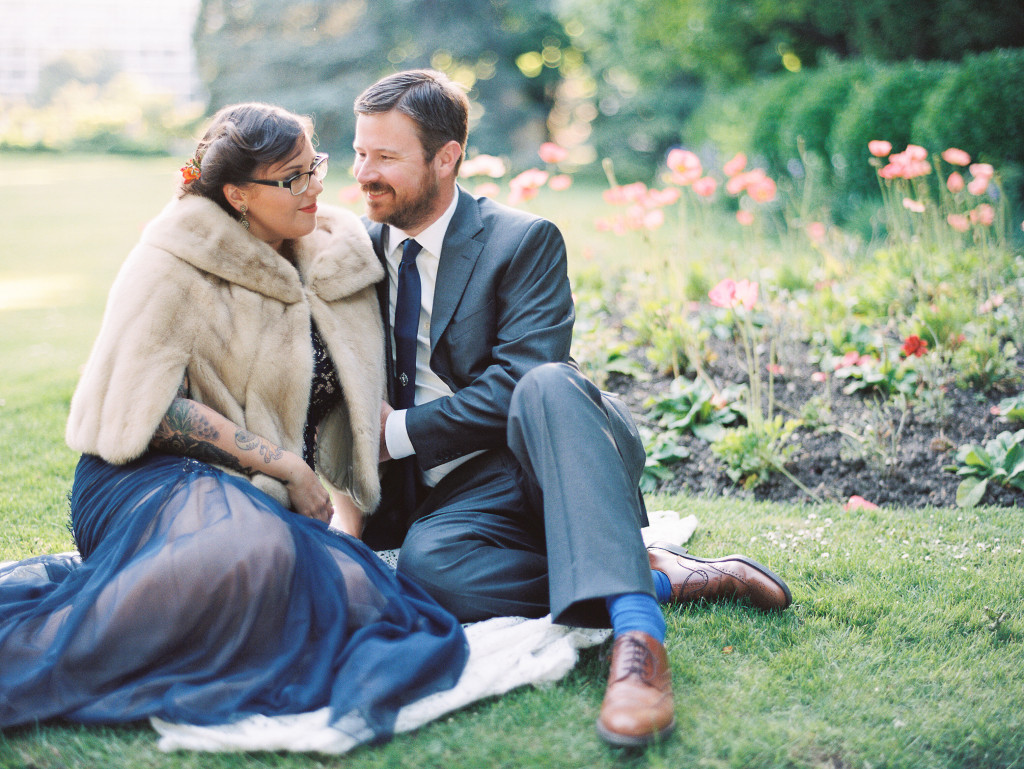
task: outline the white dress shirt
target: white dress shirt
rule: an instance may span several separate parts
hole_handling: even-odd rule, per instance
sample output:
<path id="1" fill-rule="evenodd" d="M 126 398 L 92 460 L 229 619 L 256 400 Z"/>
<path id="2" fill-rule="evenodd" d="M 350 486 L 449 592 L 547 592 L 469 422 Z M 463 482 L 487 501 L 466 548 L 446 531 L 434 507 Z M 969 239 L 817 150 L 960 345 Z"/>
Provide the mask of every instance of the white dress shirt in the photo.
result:
<path id="1" fill-rule="evenodd" d="M 458 188 L 445 213 L 414 238 L 423 248 L 415 261 L 421 283 L 421 299 L 420 318 L 417 336 L 416 373 L 414 399 L 416 405 L 453 395 L 453 391 L 430 369 L 430 323 L 438 269 L 444 238 L 458 203 Z M 387 241 L 383 243 L 389 277 L 389 315 L 392 332 L 392 348 L 394 351 L 394 322 L 397 299 L 398 268 L 402 257 L 402 244 L 409 236 L 397 228 L 389 225 Z M 415 451 L 408 434 L 405 422 L 406 410 L 396 410 L 388 416 L 385 426 L 385 441 L 390 457 L 397 459 L 413 455 Z M 423 472 L 424 484 L 433 487 L 452 469 L 482 452 L 477 451 Z"/>

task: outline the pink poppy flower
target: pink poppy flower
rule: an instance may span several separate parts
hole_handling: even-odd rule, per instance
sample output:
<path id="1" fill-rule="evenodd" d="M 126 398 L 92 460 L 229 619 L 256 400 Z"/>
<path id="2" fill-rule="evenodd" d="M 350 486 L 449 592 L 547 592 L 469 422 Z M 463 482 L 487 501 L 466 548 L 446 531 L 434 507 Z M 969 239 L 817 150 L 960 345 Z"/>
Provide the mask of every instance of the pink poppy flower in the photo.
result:
<path id="1" fill-rule="evenodd" d="M 925 205 L 922 203 L 909 198 L 904 198 L 902 202 L 903 207 L 914 213 L 923 213 L 925 210 Z"/>
<path id="2" fill-rule="evenodd" d="M 910 161 L 921 161 L 926 160 L 928 154 L 926 149 L 919 145 L 909 144 L 903 152 Z"/>
<path id="3" fill-rule="evenodd" d="M 969 213 L 971 223 L 975 224 L 979 224 L 987 227 L 993 225 L 995 218 L 995 209 L 989 204 L 985 203 L 978 206 Z"/>
<path id="4" fill-rule="evenodd" d="M 823 383 L 827 381 L 827 374 L 822 371 L 815 371 L 810 377 L 813 382 L 819 383 Z"/>
<path id="5" fill-rule="evenodd" d="M 977 176 L 968 183 L 967 188 L 968 192 L 975 196 L 983 196 L 987 191 L 991 181 L 990 177 L 984 176 Z"/>
<path id="6" fill-rule="evenodd" d="M 553 142 L 546 142 L 541 144 L 538 150 L 538 154 L 544 163 L 555 164 L 562 162 L 568 156 L 568 151 L 564 148 Z"/>
<path id="7" fill-rule="evenodd" d="M 892 150 L 892 146 L 890 142 L 882 140 L 873 140 L 868 142 L 868 149 L 870 154 L 876 157 L 884 157 L 889 155 Z"/>
<path id="8" fill-rule="evenodd" d="M 723 171 L 726 176 L 730 178 L 743 171 L 746 166 L 747 161 L 747 157 L 744 153 L 739 152 L 730 159 L 723 167 Z"/>
<path id="9" fill-rule="evenodd" d="M 966 152 L 957 148 L 950 148 L 945 150 L 941 155 L 944 160 L 952 165 L 963 166 L 969 165 L 971 161 L 970 155 Z"/>
<path id="10" fill-rule="evenodd" d="M 757 301 L 759 289 L 759 283 L 743 279 L 737 282 L 730 278 L 726 278 L 719 282 L 715 287 L 710 290 L 708 295 L 712 305 L 723 308 L 742 306 L 749 311 Z"/>
<path id="11" fill-rule="evenodd" d="M 660 208 L 647 211 L 642 218 L 642 227 L 649 230 L 654 230 L 659 228 L 664 224 L 665 220 L 664 211 Z"/>
<path id="12" fill-rule="evenodd" d="M 876 510 L 880 507 L 859 495 L 852 495 L 844 506 L 844 511 L 867 510 Z"/>
<path id="13" fill-rule="evenodd" d="M 987 163 L 977 163 L 969 165 L 969 170 L 973 177 L 985 177 L 990 179 L 994 174 L 994 169 L 992 165 Z"/>
<path id="14" fill-rule="evenodd" d="M 658 207 L 670 205 L 678 201 L 682 192 L 676 187 L 670 187 L 663 190 L 653 189 L 649 190 L 647 196 L 647 204 L 654 207 Z"/>
<path id="15" fill-rule="evenodd" d="M 820 243 L 824 241 L 827 233 L 827 230 L 825 224 L 821 222 L 811 222 L 806 226 L 806 231 L 811 241 L 815 243 Z"/>
<path id="16" fill-rule="evenodd" d="M 962 233 L 968 231 L 970 227 L 970 224 L 967 216 L 959 214 L 949 214 L 947 217 L 948 224 L 955 230 Z"/>
<path id="17" fill-rule="evenodd" d="M 505 175 L 507 170 L 504 162 L 501 158 L 491 155 L 481 154 L 469 159 L 465 160 L 460 167 L 459 175 L 466 178 L 476 176 L 488 176 L 492 178 L 499 178 Z"/>
<path id="18" fill-rule="evenodd" d="M 485 182 L 478 185 L 474 188 L 474 194 L 478 197 L 485 197 L 495 199 L 500 195 L 500 188 L 495 182 Z"/>
<path id="19" fill-rule="evenodd" d="M 740 303 L 745 309 L 750 310 L 757 301 L 759 292 L 759 286 L 758 282 L 750 281 L 746 279 L 742 279 L 735 284 L 735 298 L 734 303 Z"/>
<path id="20" fill-rule="evenodd" d="M 669 151 L 666 163 L 669 169 L 677 173 L 685 175 L 701 168 L 701 162 L 697 155 L 691 151 L 678 148 Z"/>
<path id="21" fill-rule="evenodd" d="M 694 182 L 692 186 L 695 193 L 700 196 L 705 198 L 710 197 L 714 194 L 717 187 L 717 181 L 712 177 L 708 176 L 704 176 Z"/>
<path id="22" fill-rule="evenodd" d="M 349 185 L 340 190 L 338 194 L 340 202 L 346 205 L 354 204 L 362 200 L 362 191 L 359 183 L 354 183 L 356 184 Z"/>
<path id="23" fill-rule="evenodd" d="M 833 365 L 836 370 L 843 368 L 857 365 L 860 361 L 861 357 L 860 353 L 854 350 L 848 352 Z"/>
<path id="24" fill-rule="evenodd" d="M 768 203 L 775 199 L 777 191 L 776 183 L 770 177 L 766 177 L 759 179 L 752 183 L 747 187 L 747 194 L 758 203 Z"/>
<path id="25" fill-rule="evenodd" d="M 952 172 L 948 177 L 946 186 L 950 192 L 956 194 L 963 190 L 965 186 L 965 181 L 962 175 L 958 172 Z"/>
<path id="26" fill-rule="evenodd" d="M 547 181 L 549 177 L 548 172 L 536 168 L 525 170 L 509 181 L 510 187 L 514 189 L 531 189 L 535 190 L 544 185 Z"/>
<path id="27" fill-rule="evenodd" d="M 563 191 L 569 189 L 573 182 L 572 177 L 566 174 L 560 174 L 551 177 L 547 185 L 553 190 L 558 191 Z"/>
<path id="28" fill-rule="evenodd" d="M 738 223 L 744 226 L 751 226 L 754 222 L 754 216 L 753 212 L 742 209 L 736 212 L 736 218 Z"/>

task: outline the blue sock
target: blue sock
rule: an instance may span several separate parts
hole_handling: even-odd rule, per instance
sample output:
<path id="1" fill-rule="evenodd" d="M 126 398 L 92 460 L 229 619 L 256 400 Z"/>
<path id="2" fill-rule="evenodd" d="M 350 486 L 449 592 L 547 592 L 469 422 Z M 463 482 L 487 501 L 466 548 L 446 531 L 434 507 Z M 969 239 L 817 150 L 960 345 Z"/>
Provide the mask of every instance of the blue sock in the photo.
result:
<path id="1" fill-rule="evenodd" d="M 666 625 L 660 606 L 654 597 L 643 593 L 629 593 L 605 598 L 611 621 L 614 635 L 618 636 L 626 632 L 635 631 L 645 632 L 661 643 L 665 641 Z"/>
<path id="2" fill-rule="evenodd" d="M 655 591 L 658 602 L 663 603 L 668 603 L 671 599 L 672 591 L 671 581 L 665 573 L 659 570 L 652 570 L 652 575 L 654 579 Z"/>

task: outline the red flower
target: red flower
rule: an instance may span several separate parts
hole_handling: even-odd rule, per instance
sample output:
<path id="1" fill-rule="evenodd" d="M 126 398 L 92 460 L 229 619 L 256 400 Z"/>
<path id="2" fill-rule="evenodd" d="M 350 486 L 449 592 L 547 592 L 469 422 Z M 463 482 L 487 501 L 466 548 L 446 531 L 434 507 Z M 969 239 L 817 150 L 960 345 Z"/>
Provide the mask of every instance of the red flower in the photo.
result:
<path id="1" fill-rule="evenodd" d="M 917 335 L 910 335 L 904 341 L 901 351 L 904 356 L 908 357 L 912 356 L 917 357 L 921 357 L 927 352 L 928 342 L 922 339 Z"/>
<path id="2" fill-rule="evenodd" d="M 859 495 L 852 495 L 842 509 L 846 511 L 857 510 L 875 510 L 879 509 L 878 505 L 870 501 Z"/>

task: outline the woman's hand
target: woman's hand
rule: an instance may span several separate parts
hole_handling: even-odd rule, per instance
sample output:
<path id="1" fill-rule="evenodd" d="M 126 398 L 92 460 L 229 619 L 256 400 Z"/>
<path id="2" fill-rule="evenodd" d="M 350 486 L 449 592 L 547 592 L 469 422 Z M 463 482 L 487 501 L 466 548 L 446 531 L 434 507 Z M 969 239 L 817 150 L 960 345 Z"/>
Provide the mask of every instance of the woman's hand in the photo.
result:
<path id="1" fill-rule="evenodd" d="M 300 514 L 326 523 L 330 522 L 334 510 L 330 495 L 313 470 L 297 455 L 287 451 L 282 460 L 287 463 L 286 477 L 282 479 L 285 483 L 293 510 Z"/>

